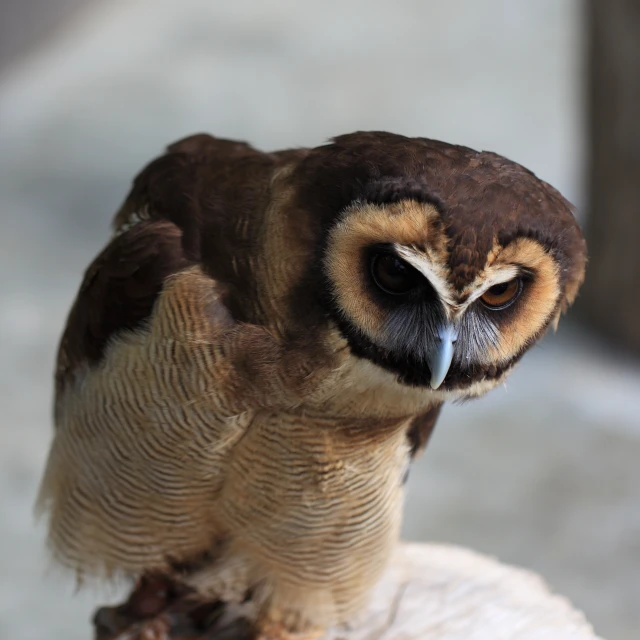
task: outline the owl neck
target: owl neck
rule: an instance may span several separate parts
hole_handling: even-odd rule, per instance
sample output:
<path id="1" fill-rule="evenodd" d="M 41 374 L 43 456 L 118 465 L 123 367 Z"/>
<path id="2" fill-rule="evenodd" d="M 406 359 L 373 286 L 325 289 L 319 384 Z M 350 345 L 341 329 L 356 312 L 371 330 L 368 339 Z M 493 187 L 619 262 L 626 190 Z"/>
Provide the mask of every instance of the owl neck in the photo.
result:
<path id="1" fill-rule="evenodd" d="M 404 420 L 423 412 L 434 405 L 442 403 L 446 398 L 443 393 L 423 387 L 412 387 L 400 383 L 395 375 L 379 367 L 367 360 L 355 356 L 337 331 L 330 331 L 323 341 L 326 348 L 333 353 L 332 373 L 318 385 L 317 389 L 305 399 L 304 407 L 310 411 L 321 410 L 324 415 L 361 420 Z"/>

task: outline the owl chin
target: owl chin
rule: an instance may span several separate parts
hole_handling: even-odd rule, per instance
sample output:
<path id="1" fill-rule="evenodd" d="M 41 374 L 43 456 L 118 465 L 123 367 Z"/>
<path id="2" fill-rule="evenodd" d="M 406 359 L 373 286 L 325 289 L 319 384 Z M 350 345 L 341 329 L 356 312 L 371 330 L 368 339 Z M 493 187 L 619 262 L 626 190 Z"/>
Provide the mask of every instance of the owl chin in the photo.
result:
<path id="1" fill-rule="evenodd" d="M 470 383 L 463 387 L 457 387 L 449 385 L 441 387 L 443 395 L 443 400 L 458 403 L 480 397 L 484 395 L 501 384 L 506 378 L 510 370 L 507 370 L 499 377 L 491 379 L 483 379 Z"/>
<path id="2" fill-rule="evenodd" d="M 428 391 L 433 398 L 444 401 L 458 401 L 478 397 L 499 385 L 506 377 L 522 354 L 502 365 L 486 365 L 474 364 L 463 366 L 455 360 L 441 383 L 434 389 L 432 383 L 432 372 L 425 361 L 410 354 L 402 353 L 381 346 L 366 337 L 351 324 L 343 320 L 337 323 L 341 334 L 346 340 L 353 355 L 368 361 L 377 367 L 395 376 L 398 384 L 404 388 L 408 387 Z"/>
<path id="3" fill-rule="evenodd" d="M 400 385 L 428 390 L 435 396 L 444 401 L 458 401 L 475 398 L 483 395 L 503 382 L 510 371 L 510 367 L 494 374 L 491 370 L 487 373 L 473 372 L 474 376 L 464 372 L 452 371 L 437 389 L 433 389 L 430 384 L 431 375 L 428 369 L 421 371 L 413 370 L 398 374 L 397 380 Z"/>

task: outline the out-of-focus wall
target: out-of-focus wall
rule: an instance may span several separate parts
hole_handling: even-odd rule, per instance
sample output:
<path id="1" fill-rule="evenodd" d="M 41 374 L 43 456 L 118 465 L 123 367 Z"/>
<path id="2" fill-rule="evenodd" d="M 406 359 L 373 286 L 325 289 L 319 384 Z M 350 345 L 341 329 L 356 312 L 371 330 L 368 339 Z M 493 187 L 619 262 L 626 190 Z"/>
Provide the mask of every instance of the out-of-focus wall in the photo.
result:
<path id="1" fill-rule="evenodd" d="M 93 590 L 74 598 L 70 578 L 54 571 L 46 580 L 43 530 L 34 526 L 31 508 L 50 438 L 51 375 L 56 343 L 83 270 L 108 237 L 108 222 L 140 167 L 172 140 L 200 130 L 248 140 L 264 149 L 319 144 L 332 135 L 358 129 L 380 129 L 438 138 L 502 153 L 532 169 L 582 207 L 583 123 L 582 3 L 577 0 L 451 0 L 447 3 L 423 0 L 329 0 L 311 5 L 290 0 L 215 2 L 208 0 L 115 0 L 97 5 L 62 24 L 58 31 L 28 55 L 15 57 L 0 72 L 0 407 L 0 636 L 19 640 L 44 637 L 87 638 L 90 608 L 100 599 Z M 635 364 L 619 360 L 563 322 L 560 334 L 526 357 L 506 388 L 462 407 L 446 407 L 426 456 L 411 470 L 405 531 L 409 538 L 443 540 L 467 545 L 539 571 L 586 612 L 603 637 L 632 640 L 640 627 L 640 507 L 640 374 Z"/>
<path id="2" fill-rule="evenodd" d="M 589 142 L 588 195 L 589 217 L 586 232 L 590 253 L 589 277 L 583 289 L 579 308 L 585 321 L 613 344 L 640 357 L 640 298 L 638 284 L 640 277 L 640 254 L 637 247 L 640 234 L 640 216 L 638 212 L 640 197 L 640 120 L 638 116 L 640 101 L 640 6 L 636 0 L 590 0 L 586 3 L 588 43 L 588 98 Z"/>
<path id="3" fill-rule="evenodd" d="M 10 63 L 30 54 L 47 40 L 54 37 L 55 31 L 67 21 L 75 18 L 77 11 L 95 3 L 98 0 L 0 0 L 0 70 Z"/>

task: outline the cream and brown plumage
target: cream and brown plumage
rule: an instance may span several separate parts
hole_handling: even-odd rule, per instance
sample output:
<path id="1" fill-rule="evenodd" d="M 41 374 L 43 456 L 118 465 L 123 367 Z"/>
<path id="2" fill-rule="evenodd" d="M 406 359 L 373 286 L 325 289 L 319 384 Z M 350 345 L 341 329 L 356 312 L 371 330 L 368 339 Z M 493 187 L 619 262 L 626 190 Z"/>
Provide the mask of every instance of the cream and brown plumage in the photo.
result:
<path id="1" fill-rule="evenodd" d="M 114 236 L 86 272 L 62 339 L 56 372 L 55 433 L 39 501 L 49 515 L 50 541 L 55 557 L 82 576 L 171 574 L 208 599 L 242 600 L 248 593 L 257 611 L 256 631 L 267 637 L 310 631 L 347 620 L 361 608 L 397 540 L 402 512 L 403 481 L 410 458 L 425 445 L 443 401 L 479 396 L 502 382 L 517 361 L 573 301 L 584 276 L 585 245 L 568 203 L 558 192 L 524 168 L 497 155 L 429 140 L 374 131 L 341 136 L 319 148 L 263 153 L 246 144 L 199 135 L 178 142 L 141 172 L 114 222 Z"/>

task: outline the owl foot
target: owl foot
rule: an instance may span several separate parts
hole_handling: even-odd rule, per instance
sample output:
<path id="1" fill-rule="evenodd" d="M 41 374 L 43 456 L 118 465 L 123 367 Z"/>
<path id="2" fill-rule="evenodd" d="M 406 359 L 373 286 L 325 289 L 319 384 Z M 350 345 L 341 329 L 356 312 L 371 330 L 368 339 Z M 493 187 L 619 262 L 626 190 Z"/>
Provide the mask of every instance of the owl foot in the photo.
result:
<path id="1" fill-rule="evenodd" d="M 98 610 L 94 616 L 95 640 L 316 640 L 323 636 L 323 630 L 315 628 L 293 633 L 287 625 L 262 617 L 255 621 L 255 609 L 250 599 L 240 604 L 233 604 L 220 601 L 205 601 L 193 589 L 165 576 L 145 576 L 138 583 L 125 603 L 114 607 L 104 607 Z"/>
<path id="2" fill-rule="evenodd" d="M 218 620 L 220 613 L 200 618 L 200 612 L 185 612 L 181 613 L 167 612 L 152 619 L 135 622 L 128 621 L 117 628 L 111 627 L 107 629 L 101 624 L 104 620 L 96 621 L 96 640 L 255 640 L 256 636 L 252 623 L 247 618 L 239 618 L 229 621 Z M 99 612 L 101 617 L 105 609 Z"/>
<path id="3" fill-rule="evenodd" d="M 241 610 L 234 611 L 222 601 L 204 602 L 190 589 L 176 583 L 165 577 L 144 577 L 133 591 L 126 603 L 115 607 L 104 607 L 98 610 L 94 616 L 95 640 L 252 640 L 256 637 L 252 624 Z"/>
<path id="4" fill-rule="evenodd" d="M 280 623 L 270 622 L 264 622 L 259 625 L 259 630 L 255 640 L 317 640 L 323 636 L 325 630 L 316 628 L 307 630 L 304 632 L 295 633 L 288 631 L 284 625 Z"/>

